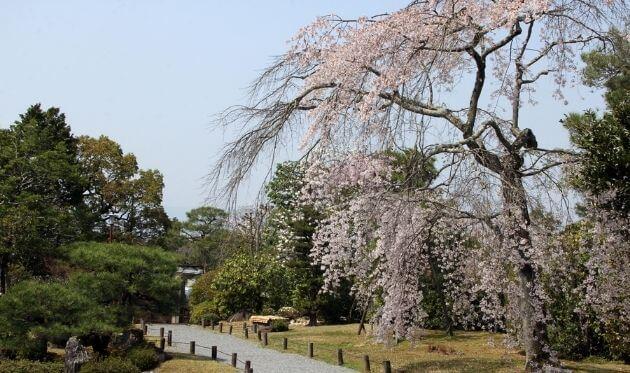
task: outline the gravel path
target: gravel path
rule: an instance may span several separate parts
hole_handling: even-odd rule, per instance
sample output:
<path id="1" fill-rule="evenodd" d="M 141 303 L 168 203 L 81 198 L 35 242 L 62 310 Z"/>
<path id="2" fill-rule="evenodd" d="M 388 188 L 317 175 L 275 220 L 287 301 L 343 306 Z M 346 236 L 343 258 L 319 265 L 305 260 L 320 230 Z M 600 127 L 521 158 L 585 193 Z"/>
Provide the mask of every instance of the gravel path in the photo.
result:
<path id="1" fill-rule="evenodd" d="M 210 346 L 218 346 L 218 360 L 231 364 L 231 353 L 236 352 L 238 357 L 237 368 L 243 370 L 245 361 L 250 360 L 254 373 L 274 373 L 278 372 L 287 373 L 291 372 L 308 373 L 322 373 L 333 372 L 346 373 L 355 371 L 345 368 L 336 366 L 295 354 L 281 352 L 268 348 L 259 347 L 255 342 L 251 342 L 226 334 L 220 334 L 204 329 L 196 325 L 174 324 L 148 324 L 148 336 L 159 336 L 159 328 L 165 327 L 165 339 L 170 329 L 173 333 L 173 347 L 166 347 L 166 351 L 189 353 L 189 342 L 194 340 L 196 344 L 195 355 L 210 356 Z"/>

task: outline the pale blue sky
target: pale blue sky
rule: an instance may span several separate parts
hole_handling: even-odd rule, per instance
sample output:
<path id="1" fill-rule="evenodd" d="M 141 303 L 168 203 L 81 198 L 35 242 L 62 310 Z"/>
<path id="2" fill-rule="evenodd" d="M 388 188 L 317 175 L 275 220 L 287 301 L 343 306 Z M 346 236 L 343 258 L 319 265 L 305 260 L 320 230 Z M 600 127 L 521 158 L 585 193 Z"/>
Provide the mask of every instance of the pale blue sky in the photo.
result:
<path id="1" fill-rule="evenodd" d="M 7 127 L 30 105 L 36 102 L 62 108 L 75 134 L 106 135 L 120 143 L 125 151 L 136 153 L 142 168 L 158 168 L 165 176 L 165 206 L 170 215 L 181 217 L 185 211 L 201 204 L 207 196 L 203 186 L 203 179 L 219 149 L 234 134 L 211 130 L 212 116 L 227 106 L 243 102 L 246 86 L 269 61 L 271 56 L 280 54 L 295 31 L 319 15 L 334 13 L 349 17 L 374 14 L 401 7 L 406 1 L 316 0 L 221 1 L 95 0 L 56 1 L 6 0 L 0 3 L 0 127 Z M 565 107 L 544 97 L 528 116 L 543 146 L 566 145 L 566 135 L 557 123 L 564 112 L 602 104 L 599 95 L 584 90 L 572 93 L 571 105 Z M 260 188 L 261 177 L 254 177 L 240 204 L 247 204 Z"/>

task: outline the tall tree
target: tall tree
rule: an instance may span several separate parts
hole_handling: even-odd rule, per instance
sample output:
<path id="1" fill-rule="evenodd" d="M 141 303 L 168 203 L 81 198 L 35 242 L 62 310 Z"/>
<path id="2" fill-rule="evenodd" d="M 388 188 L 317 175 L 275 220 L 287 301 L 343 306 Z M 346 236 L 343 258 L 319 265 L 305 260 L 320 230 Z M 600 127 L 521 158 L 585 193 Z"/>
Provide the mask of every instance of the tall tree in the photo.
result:
<path id="1" fill-rule="evenodd" d="M 107 137 L 92 138 L 87 136 L 83 136 L 79 138 L 79 157 L 82 173 L 89 183 L 89 188 L 85 196 L 87 211 L 84 219 L 89 238 L 98 240 L 113 239 L 125 242 L 148 243 L 159 243 L 168 228 L 170 222 L 162 205 L 164 183 L 162 174 L 156 170 L 143 170 L 139 168 L 136 157 L 130 153 L 124 153 L 120 145 Z"/>
<path id="2" fill-rule="evenodd" d="M 436 1 L 414 1 L 401 10 L 369 18 L 349 20 L 336 16 L 322 17 L 295 35 L 291 48 L 270 67 L 253 86 L 252 105 L 229 109 L 223 119 L 226 124 L 237 122 L 248 124 L 250 130 L 229 146 L 215 172 L 231 172 L 227 187 L 234 191 L 263 151 L 277 149 L 283 135 L 304 130 L 303 144 L 310 158 L 321 165 L 335 160 L 342 164 L 310 187 L 328 183 L 330 192 L 341 191 L 330 184 L 359 183 L 371 187 L 358 214 L 371 214 L 389 228 L 374 250 L 359 253 L 364 256 L 380 255 L 383 262 L 379 283 L 385 291 L 381 328 L 398 327 L 393 331 L 401 337 L 422 318 L 416 268 L 425 258 L 415 248 L 413 230 L 420 231 L 431 222 L 425 213 L 412 207 L 416 202 L 460 220 L 469 219 L 468 229 L 475 223 L 495 258 L 485 269 L 498 272 L 497 263 L 508 263 L 517 277 L 508 297 L 515 303 L 513 318 L 526 353 L 526 370 L 537 371 L 552 362 L 544 322 L 546 315 L 537 261 L 540 251 L 531 233 L 530 205 L 535 185 L 544 185 L 553 168 L 566 161 L 567 151 L 540 149 L 533 131 L 521 122 L 524 102 L 540 79 L 551 74 L 559 85 L 557 97 L 572 71 L 572 50 L 598 40 L 616 14 L 627 14 L 626 4 L 613 1 L 594 2 L 541 0 L 524 2 L 440 0 Z M 410 188 L 406 203 L 393 203 L 379 174 L 389 172 L 387 164 L 369 160 L 381 150 L 417 142 L 424 158 L 437 158 L 439 175 L 429 188 Z M 349 247 L 338 242 L 323 244 L 325 258 L 345 257 Z M 344 278 L 343 265 L 327 270 L 332 279 Z M 430 191 L 447 192 L 452 202 L 445 204 Z M 449 95 L 451 91 L 467 96 L 466 103 Z M 344 160 L 353 149 L 366 155 Z M 397 213 L 383 218 L 395 206 Z M 354 235 L 354 243 L 364 239 Z"/>
<path id="3" fill-rule="evenodd" d="M 278 256 L 286 267 L 291 268 L 296 278 L 296 285 L 292 295 L 294 305 L 309 317 L 309 326 L 317 325 L 317 317 L 320 313 L 320 309 L 326 300 L 325 294 L 319 294 L 323 284 L 323 274 L 318 265 L 312 263 L 310 255 L 313 244 L 312 239 L 319 221 L 323 216 L 311 207 L 299 203 L 300 193 L 304 184 L 305 168 L 298 162 L 287 162 L 278 165 L 273 178 L 267 186 L 267 196 L 272 206 L 267 225 L 267 233 L 270 243 L 278 252 Z"/>
<path id="4" fill-rule="evenodd" d="M 9 129 L 0 129 L 0 293 L 5 293 L 7 285 L 7 273 L 10 263 L 22 265 L 33 275 L 41 275 L 46 273 L 46 263 L 48 258 L 52 257 L 56 247 L 77 237 L 79 233 L 76 211 L 81 203 L 85 184 L 80 174 L 77 159 L 77 139 L 72 136 L 71 131 L 65 120 L 65 115 L 56 108 L 42 109 L 40 104 L 32 105 Z"/>
<path id="5" fill-rule="evenodd" d="M 602 206 L 624 213 L 630 213 L 630 88 L 630 43 L 625 35 L 617 30 L 613 30 L 610 34 L 612 48 L 595 50 L 581 56 L 586 64 L 583 78 L 587 85 L 606 89 L 605 98 L 609 109 L 600 118 L 595 111 L 590 110 L 583 114 L 569 114 L 563 123 L 570 133 L 571 142 L 581 151 L 581 161 L 572 179 L 577 188 L 590 195 L 611 194 Z"/>
<path id="6" fill-rule="evenodd" d="M 205 272 L 215 267 L 233 251 L 235 244 L 238 240 L 228 228 L 228 214 L 224 210 L 208 206 L 194 209 L 186 213 L 187 218 L 184 222 L 174 221 L 169 229 L 165 244 L 170 250 L 176 250 L 182 254 L 187 264 L 203 266 Z"/>
<path id="7" fill-rule="evenodd" d="M 594 310 L 595 318 L 601 325 L 596 328 L 604 338 L 609 355 L 630 362 L 630 316 L 627 311 L 630 300 L 630 199 L 630 43 L 625 33 L 613 29 L 610 35 L 612 48 L 595 50 L 582 56 L 585 63 L 584 80 L 588 85 L 606 88 L 605 96 L 608 109 L 601 117 L 591 110 L 583 114 L 570 114 L 563 123 L 569 131 L 572 143 L 578 148 L 580 163 L 571 170 L 570 176 L 575 186 L 585 195 L 581 211 L 585 218 L 581 225 L 584 236 L 589 237 L 580 242 L 581 257 L 585 260 L 583 267 L 578 267 L 586 276 L 575 294 L 585 293 L 581 301 L 580 310 Z"/>

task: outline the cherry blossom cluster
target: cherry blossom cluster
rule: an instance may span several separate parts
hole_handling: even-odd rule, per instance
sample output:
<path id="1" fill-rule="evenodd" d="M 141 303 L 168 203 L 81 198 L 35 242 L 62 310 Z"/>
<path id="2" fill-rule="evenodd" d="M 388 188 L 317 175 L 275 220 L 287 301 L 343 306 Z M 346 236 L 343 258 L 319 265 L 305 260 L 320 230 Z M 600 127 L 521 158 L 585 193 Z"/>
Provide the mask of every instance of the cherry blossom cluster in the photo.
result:
<path id="1" fill-rule="evenodd" d="M 313 260 L 323 267 L 326 289 L 333 290 L 346 278 L 354 282 L 354 290 L 364 304 L 368 304 L 376 294 L 381 294 L 383 304 L 378 311 L 378 335 L 384 340 L 390 337 L 411 338 L 415 327 L 421 327 L 427 314 L 422 308 L 423 292 L 421 279 L 434 270 L 444 277 L 442 287 L 453 322 L 464 327 L 491 327 L 499 325 L 503 319 L 495 281 L 484 282 L 483 276 L 492 274 L 478 269 L 488 268 L 483 247 L 468 234 L 470 221 L 454 219 L 434 204 L 421 202 L 440 197 L 421 193 L 401 193 L 396 191 L 387 175 L 391 175 L 395 170 L 385 157 L 351 154 L 346 158 L 329 164 L 317 163 L 311 165 L 307 172 L 307 182 L 303 189 L 302 201 L 318 206 L 328 215 L 320 224 L 314 238 Z M 492 285 L 491 291 L 484 285 Z"/>

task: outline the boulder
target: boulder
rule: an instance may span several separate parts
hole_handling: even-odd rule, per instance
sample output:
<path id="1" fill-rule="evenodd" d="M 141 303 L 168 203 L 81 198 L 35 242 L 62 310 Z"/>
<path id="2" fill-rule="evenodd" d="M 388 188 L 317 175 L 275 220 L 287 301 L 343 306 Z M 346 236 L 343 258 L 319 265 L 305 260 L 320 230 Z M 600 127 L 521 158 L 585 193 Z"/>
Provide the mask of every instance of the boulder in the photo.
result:
<path id="1" fill-rule="evenodd" d="M 83 364 L 90 360 L 89 354 L 85 347 L 83 346 L 77 337 L 71 337 L 67 342 L 65 347 L 64 368 L 64 373 L 78 373 L 82 364 Z"/>
<path id="2" fill-rule="evenodd" d="M 249 319 L 250 315 L 251 314 L 246 311 L 241 311 L 232 315 L 228 320 L 230 322 L 237 322 L 246 321 Z"/>
<path id="3" fill-rule="evenodd" d="M 115 334 L 112 338 L 110 342 L 110 348 L 116 350 L 122 350 L 124 351 L 129 349 L 142 343 L 144 339 L 143 331 L 139 329 L 131 329 L 119 334 Z"/>

